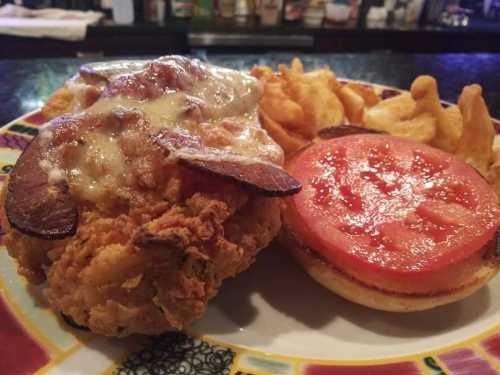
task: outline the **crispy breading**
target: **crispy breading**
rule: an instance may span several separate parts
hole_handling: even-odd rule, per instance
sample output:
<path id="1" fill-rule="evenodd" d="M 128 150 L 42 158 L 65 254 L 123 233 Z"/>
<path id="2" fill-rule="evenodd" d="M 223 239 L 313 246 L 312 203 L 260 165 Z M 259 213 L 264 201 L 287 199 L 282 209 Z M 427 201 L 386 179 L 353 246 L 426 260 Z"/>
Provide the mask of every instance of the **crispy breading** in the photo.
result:
<path id="1" fill-rule="evenodd" d="M 280 203 L 278 199 L 251 195 L 230 183 L 196 173 L 189 172 L 171 177 L 165 190 L 166 198 L 177 200 L 156 217 L 151 219 L 152 198 L 147 198 L 131 211 L 114 217 L 90 211 L 81 213 L 78 233 L 69 240 L 59 241 L 56 247 L 52 241 L 35 240 L 12 229 L 8 229 L 5 240 L 19 264 L 19 270 L 33 282 L 44 282 L 44 268 L 48 269 L 45 293 L 54 308 L 70 316 L 77 323 L 88 327 L 94 332 L 114 336 L 124 336 L 134 333 L 157 334 L 173 328 L 182 329 L 201 316 L 209 299 L 215 296 L 223 280 L 244 270 L 252 263 L 258 251 L 267 246 L 280 228 Z M 185 193 L 204 185 L 209 187 L 185 198 Z M 40 243 L 39 251 L 33 251 L 33 240 Z"/>
<path id="2" fill-rule="evenodd" d="M 201 316 L 209 299 L 215 296 L 223 280 L 244 270 L 252 263 L 257 252 L 268 245 L 278 232 L 280 225 L 280 201 L 276 198 L 267 198 L 251 193 L 229 180 L 190 169 L 174 162 L 165 164 L 165 155 L 146 134 L 138 129 L 128 129 L 121 132 L 120 141 L 123 154 L 129 161 L 125 178 L 130 184 L 111 187 L 100 194 L 88 196 L 75 190 L 72 195 L 79 200 L 79 223 L 76 235 L 66 240 L 52 241 L 34 239 L 10 227 L 2 209 L 2 225 L 6 232 L 4 240 L 12 256 L 17 260 L 19 272 L 34 284 L 48 281 L 44 291 L 53 308 L 69 316 L 78 324 L 89 327 L 94 332 L 112 336 L 125 336 L 133 333 L 158 334 L 170 329 L 183 329 Z M 70 144 L 60 150 L 65 156 L 63 163 L 71 163 L 74 158 Z M 99 166 L 91 175 L 98 179 L 108 172 L 106 166 Z M 87 153 L 89 167 L 94 165 L 91 154 Z"/>
<path id="3" fill-rule="evenodd" d="M 257 122 L 257 106 L 261 90 L 257 81 L 235 71 L 221 70 L 181 56 L 169 56 L 145 63 L 130 64 L 131 69 L 119 63 L 99 67 L 85 66 L 50 99 L 45 111 L 47 118 L 70 112 L 48 123 L 20 159 L 3 198 L 2 218 L 10 254 L 17 260 L 19 271 L 33 283 L 41 284 L 49 303 L 55 310 L 94 332 L 111 336 L 124 336 L 136 333 L 159 334 L 171 329 L 184 329 L 203 314 L 209 299 L 215 296 L 223 280 L 244 270 L 253 262 L 257 252 L 266 247 L 280 230 L 280 199 L 268 196 L 289 193 L 300 188 L 300 184 L 280 168 L 284 161 L 283 151 Z M 50 223 L 50 211 L 60 214 Z M 26 202 L 19 211 L 13 210 L 20 202 Z M 71 224 L 61 229 L 60 221 Z M 62 202 L 61 209 L 51 202 Z M 36 224 L 34 230 L 27 222 Z"/>
<path id="4" fill-rule="evenodd" d="M 45 118 L 50 119 L 60 116 L 71 111 L 73 106 L 74 94 L 69 90 L 65 87 L 61 87 L 53 93 L 42 108 L 41 111 Z"/>
<path id="5" fill-rule="evenodd" d="M 82 110 L 92 105 L 101 95 L 103 87 L 94 82 L 86 80 L 78 74 L 77 74 L 51 95 L 45 104 L 40 110 L 46 119 L 53 119 L 62 115 Z"/>

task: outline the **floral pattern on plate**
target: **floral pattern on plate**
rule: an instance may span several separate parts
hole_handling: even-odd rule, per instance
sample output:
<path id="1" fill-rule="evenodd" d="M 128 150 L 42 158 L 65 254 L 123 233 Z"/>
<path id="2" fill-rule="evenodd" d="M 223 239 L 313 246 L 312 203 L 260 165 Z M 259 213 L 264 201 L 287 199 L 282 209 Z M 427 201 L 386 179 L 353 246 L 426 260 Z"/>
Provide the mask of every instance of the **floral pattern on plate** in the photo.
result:
<path id="1" fill-rule="evenodd" d="M 16 273 L 15 264 L 4 249 L 0 249 L 0 340 L 0 374 L 57 374 L 72 373 L 91 374 L 95 373 L 127 375 L 146 374 L 220 375 L 262 375 L 266 374 L 298 375 L 405 374 L 500 374 L 500 311 L 495 314 L 498 318 L 493 326 L 460 342 L 431 348 L 427 352 L 418 351 L 414 354 L 379 358 L 344 360 L 323 360 L 292 355 L 275 354 L 215 338 L 210 335 L 189 335 L 175 332 L 156 337 L 141 338 L 113 339 L 98 336 L 69 325 L 46 306 L 43 295 L 38 288 L 30 286 Z M 46 121 L 40 112 L 33 112 L 3 127 L 0 133 L 0 181 L 4 180 L 12 168 L 21 151 L 38 132 L 38 128 Z M 392 88 L 378 87 L 389 95 L 397 95 L 400 91 Z M 332 357 L 342 348 L 331 347 Z M 495 121 L 495 126 L 500 130 L 500 122 Z"/>

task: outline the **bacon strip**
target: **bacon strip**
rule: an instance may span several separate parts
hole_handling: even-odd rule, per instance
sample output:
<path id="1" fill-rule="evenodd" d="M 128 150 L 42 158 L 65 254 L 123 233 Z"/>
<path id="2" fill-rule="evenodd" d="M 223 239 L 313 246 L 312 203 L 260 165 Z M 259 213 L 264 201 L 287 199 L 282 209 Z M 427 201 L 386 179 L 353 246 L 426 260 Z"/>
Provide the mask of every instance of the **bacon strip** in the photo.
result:
<path id="1" fill-rule="evenodd" d="M 49 186 L 47 173 L 39 166 L 42 158 L 42 149 L 40 137 L 36 137 L 25 150 L 17 161 L 15 168 L 11 173 L 8 182 L 5 206 L 7 218 L 12 226 L 27 235 L 50 240 L 61 239 L 73 235 L 76 231 L 78 220 L 78 213 L 76 205 L 71 196 L 68 185 L 65 181 Z"/>
<path id="2" fill-rule="evenodd" d="M 318 131 L 318 136 L 322 139 L 328 139 L 337 138 L 345 136 L 360 134 L 386 134 L 385 132 L 377 130 L 371 129 L 366 128 L 355 125 L 340 125 L 340 126 L 324 128 Z"/>
<path id="3" fill-rule="evenodd" d="M 40 164 L 46 151 L 75 140 L 78 134 L 94 131 L 109 121 L 117 121 L 117 126 L 121 129 L 131 124 L 140 124 L 141 130 L 151 135 L 146 119 L 137 117 L 137 112 L 119 108 L 107 113 L 99 113 L 92 115 L 86 111 L 54 119 L 50 125 L 52 133 L 50 143 L 38 136 L 28 147 L 19 159 L 8 183 L 5 203 L 7 218 L 12 226 L 25 234 L 46 239 L 60 239 L 75 234 L 78 222 L 78 211 L 66 181 L 49 184 L 47 172 Z M 198 81 L 222 79 L 222 84 L 216 86 L 216 95 L 225 93 L 226 86 L 231 88 L 231 76 L 228 82 L 212 73 L 209 66 L 198 61 L 179 56 L 167 56 L 151 61 L 134 61 L 88 64 L 80 68 L 80 76 L 75 80 L 76 84 L 96 88 L 101 97 L 123 96 L 139 100 L 151 100 L 174 91 L 190 91 Z M 191 134 L 187 130 L 166 128 L 152 136 L 155 142 L 167 150 L 181 163 L 189 167 L 230 179 L 265 196 L 282 196 L 297 193 L 301 188 L 300 183 L 279 166 L 255 156 L 243 156 L 227 150 L 205 146 L 199 136 Z M 251 104 L 257 105 L 258 95 L 244 96 L 245 90 L 231 114 L 223 112 L 221 116 L 240 116 L 252 109 Z M 239 91 L 235 89 L 232 95 L 236 95 Z M 218 101 L 213 107 L 222 105 Z M 228 95 L 227 103 L 232 96 Z"/>
<path id="4" fill-rule="evenodd" d="M 267 196 L 284 196 L 294 194 L 300 191 L 301 187 L 300 182 L 291 176 L 283 169 L 270 163 L 220 150 L 204 146 L 199 139 L 188 134 L 170 129 L 162 129 L 154 138 L 156 143 L 168 150 L 183 164 L 189 167 L 207 172 L 233 180 L 252 190 Z"/>
<path id="5" fill-rule="evenodd" d="M 216 160 L 191 158 L 189 159 L 180 159 L 185 165 L 221 176 L 229 178 L 256 192 L 266 196 L 284 196 L 294 194 L 299 192 L 301 188 L 301 183 L 291 176 L 284 170 L 267 163 L 259 162 L 243 162 L 227 160 Z"/>
<path id="6" fill-rule="evenodd" d="M 80 67 L 79 72 L 82 77 L 86 80 L 104 80 L 109 82 L 112 77 L 124 74 L 128 74 L 142 70 L 148 61 L 138 60 L 117 60 L 119 61 L 101 62 L 86 64 Z"/>
<path id="7" fill-rule="evenodd" d="M 205 79 L 207 74 L 206 70 L 197 59 L 191 59 L 181 56 L 166 56 L 147 63 L 140 69 L 117 76 L 112 79 L 107 86 L 103 94 L 105 96 L 115 96 L 122 95 L 140 99 L 154 99 L 172 90 L 185 90 L 192 85 L 193 81 Z"/>

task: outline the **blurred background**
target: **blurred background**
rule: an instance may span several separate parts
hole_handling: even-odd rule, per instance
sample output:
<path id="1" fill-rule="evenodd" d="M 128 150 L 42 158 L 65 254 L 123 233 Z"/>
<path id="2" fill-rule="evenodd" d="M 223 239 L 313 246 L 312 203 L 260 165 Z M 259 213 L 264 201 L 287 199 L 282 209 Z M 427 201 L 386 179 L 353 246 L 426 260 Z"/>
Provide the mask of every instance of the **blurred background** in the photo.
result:
<path id="1" fill-rule="evenodd" d="M 197 54 L 205 52 L 242 53 L 255 53 L 271 51 L 327 53 L 332 52 L 395 52 L 418 53 L 469 52 L 500 52 L 500 0 L 308 0 L 70 0 L 0 0 L 0 58 L 73 57 L 94 58 L 112 56 L 141 55 L 156 55 L 170 53 L 186 53 Z"/>

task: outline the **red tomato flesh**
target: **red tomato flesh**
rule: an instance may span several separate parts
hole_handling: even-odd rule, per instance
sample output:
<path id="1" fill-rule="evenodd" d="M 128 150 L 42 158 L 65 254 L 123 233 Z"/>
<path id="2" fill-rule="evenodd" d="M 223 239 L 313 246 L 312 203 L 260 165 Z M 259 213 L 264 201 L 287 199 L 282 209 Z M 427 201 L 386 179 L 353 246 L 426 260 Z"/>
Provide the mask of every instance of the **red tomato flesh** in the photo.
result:
<path id="1" fill-rule="evenodd" d="M 288 199 L 288 219 L 298 235 L 308 246 L 334 265 L 361 280 L 381 288 L 414 293 L 458 288 L 479 267 L 487 245 L 494 236 L 499 222 L 499 212 L 495 193 L 488 184 L 473 168 L 451 155 L 420 143 L 384 135 L 362 134 L 327 140 L 311 146 L 292 158 L 287 167 L 289 173 L 303 184 L 302 192 Z M 401 285 L 405 280 L 419 285 Z"/>

